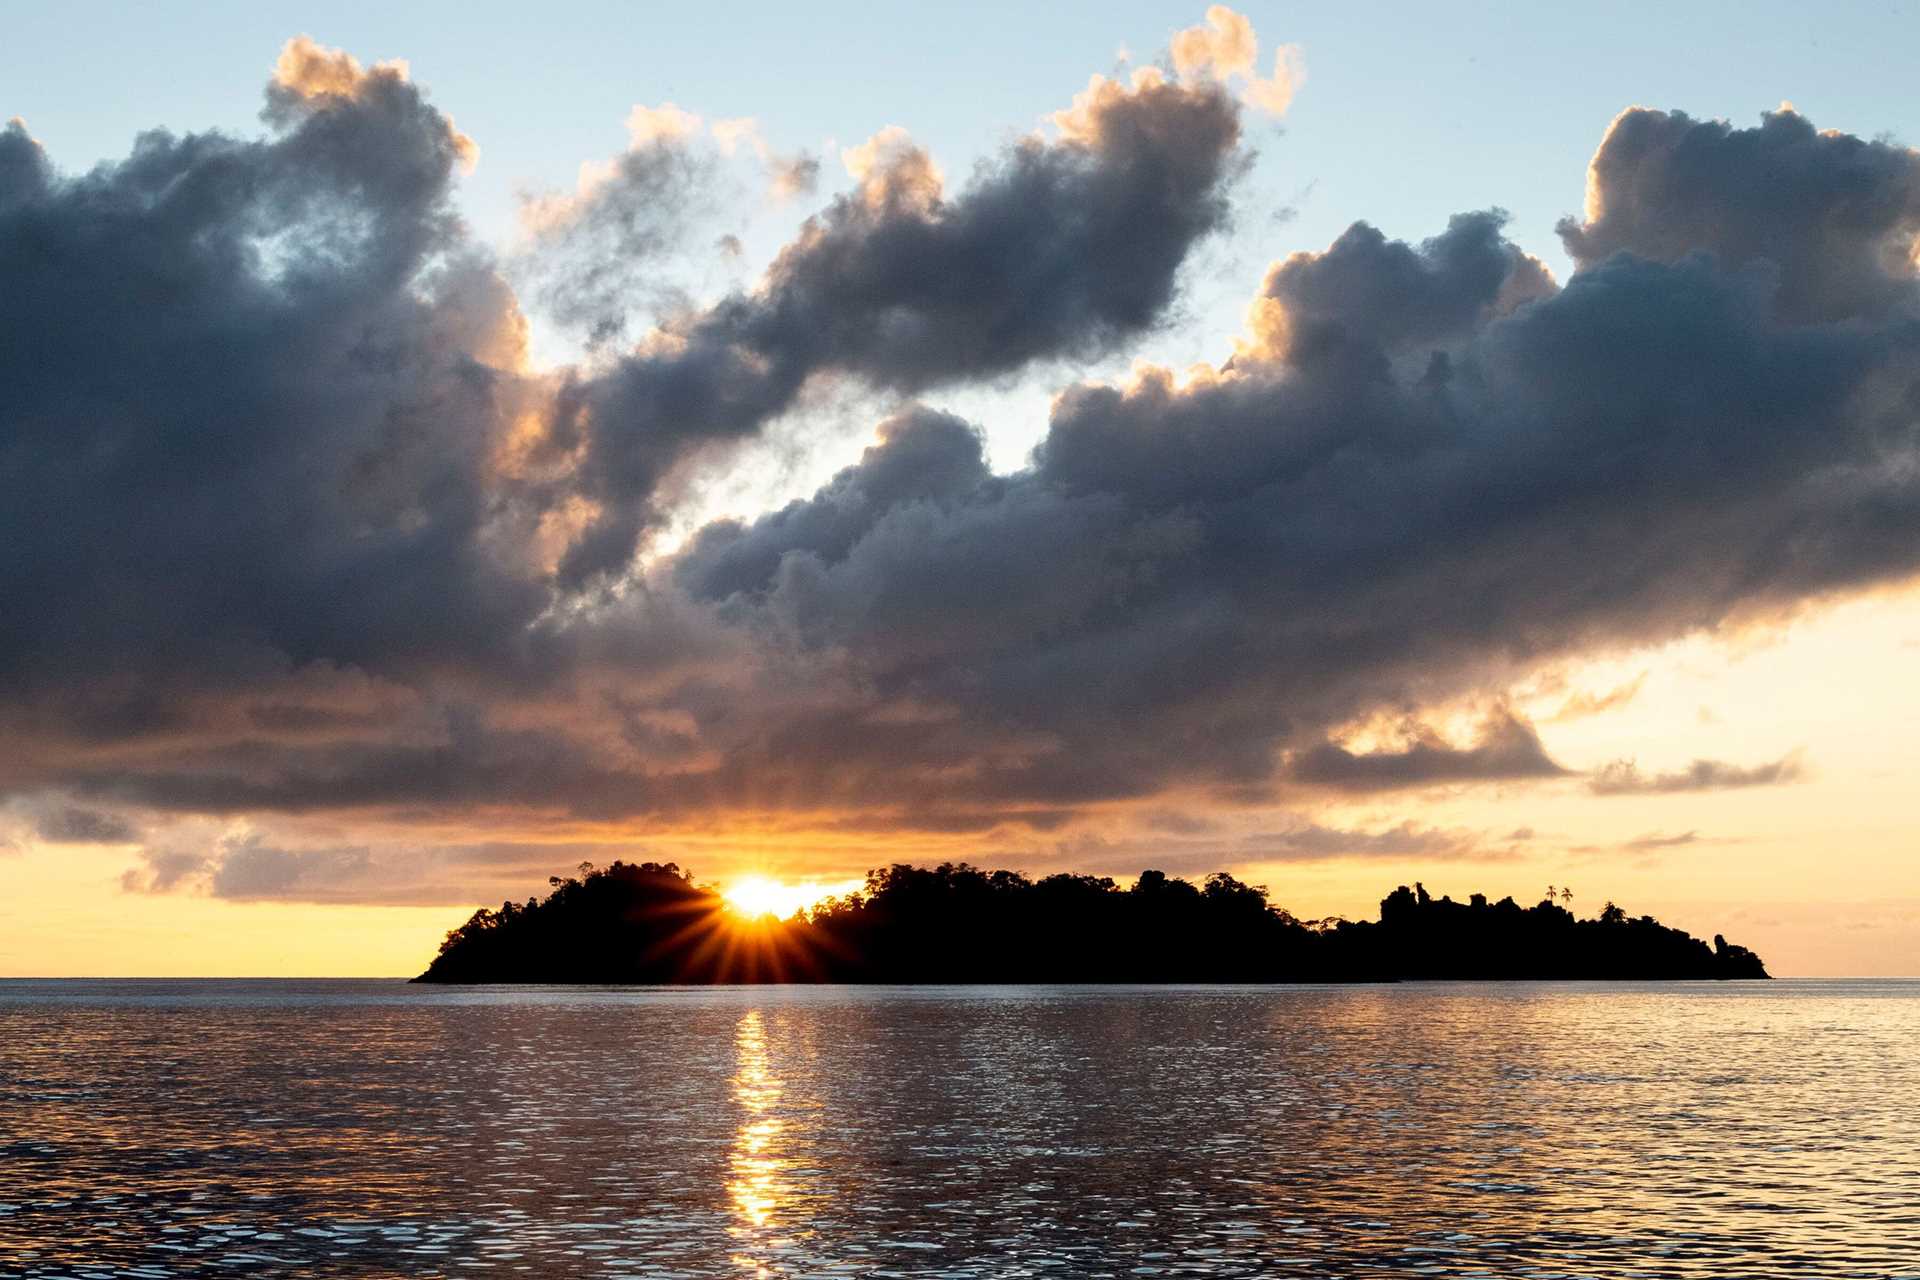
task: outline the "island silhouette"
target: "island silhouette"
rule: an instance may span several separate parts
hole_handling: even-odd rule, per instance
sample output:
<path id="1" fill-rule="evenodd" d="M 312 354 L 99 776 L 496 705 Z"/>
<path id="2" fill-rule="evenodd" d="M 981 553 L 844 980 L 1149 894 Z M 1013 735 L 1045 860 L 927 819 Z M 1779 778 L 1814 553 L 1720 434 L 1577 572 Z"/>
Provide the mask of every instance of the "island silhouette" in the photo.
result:
<path id="1" fill-rule="evenodd" d="M 1266 890 L 1216 872 L 1199 884 L 1146 869 L 1129 888 L 1101 876 L 1058 874 L 1035 880 L 1017 872 L 950 863 L 931 868 L 897 864 L 869 872 L 863 889 L 784 919 L 747 919 L 729 908 L 723 895 L 673 864 L 616 862 L 600 870 L 583 864 L 578 877 L 552 877 L 547 897 L 480 910 L 447 936 L 419 983 L 688 984 L 791 982 L 901 983 L 1091 983 L 1388 981 L 1422 979 L 1763 979 L 1769 976 L 1759 956 L 1716 935 L 1712 944 L 1609 903 L 1595 918 L 1580 919 L 1550 896 L 1531 907 L 1475 894 L 1465 903 L 1401 885 L 1381 901 L 1379 921 L 1301 920 L 1269 902 Z"/>

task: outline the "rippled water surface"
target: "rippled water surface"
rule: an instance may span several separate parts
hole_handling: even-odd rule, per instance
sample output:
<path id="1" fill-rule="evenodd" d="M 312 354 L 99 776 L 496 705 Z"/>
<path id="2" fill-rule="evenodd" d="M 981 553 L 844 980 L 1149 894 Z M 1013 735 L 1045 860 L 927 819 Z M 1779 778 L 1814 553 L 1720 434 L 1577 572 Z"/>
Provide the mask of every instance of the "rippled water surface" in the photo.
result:
<path id="1" fill-rule="evenodd" d="M 0 982 L 0 1276 L 358 1275 L 727 1276 L 1920 1276 L 1920 983 L 1414 985 L 1385 988 L 749 988 L 691 990 L 425 989 L 394 983 Z"/>

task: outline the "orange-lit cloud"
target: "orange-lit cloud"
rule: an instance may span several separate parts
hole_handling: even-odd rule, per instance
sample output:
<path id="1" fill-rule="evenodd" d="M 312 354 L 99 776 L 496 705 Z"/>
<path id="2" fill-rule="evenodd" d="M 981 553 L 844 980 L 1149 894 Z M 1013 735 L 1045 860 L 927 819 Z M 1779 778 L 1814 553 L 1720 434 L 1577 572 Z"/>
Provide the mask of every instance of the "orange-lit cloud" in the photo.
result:
<path id="1" fill-rule="evenodd" d="M 407 83 L 411 71 L 405 59 L 390 59 L 365 68 L 354 56 L 342 50 L 324 46 L 304 34 L 287 41 L 276 60 L 272 85 L 286 95 L 300 100 L 354 99 L 379 90 L 383 83 Z M 454 128 L 451 116 L 443 116 L 446 136 L 463 168 L 470 172 L 479 164 L 479 146 L 472 138 Z"/>
<path id="2" fill-rule="evenodd" d="M 875 209 L 898 207 L 926 210 L 937 204 L 944 190 L 945 179 L 930 155 L 913 141 L 905 129 L 889 125 L 859 145 L 842 151 L 842 163 L 856 182 L 864 200 Z"/>
<path id="3" fill-rule="evenodd" d="M 638 104 L 631 109 L 625 123 L 633 146 L 640 147 L 659 142 L 677 141 L 697 134 L 704 125 L 701 117 L 685 110 L 670 101 L 654 107 Z"/>
<path id="4" fill-rule="evenodd" d="M 1171 53 L 1176 72 L 1184 76 L 1209 76 L 1237 83 L 1247 102 L 1262 111 L 1275 116 L 1284 115 L 1306 77 L 1304 51 L 1297 45 L 1283 44 L 1275 50 L 1271 74 L 1262 78 L 1258 70 L 1258 42 L 1250 19 L 1226 6 L 1217 4 L 1207 10 L 1204 23 L 1179 31 L 1172 40 Z"/>

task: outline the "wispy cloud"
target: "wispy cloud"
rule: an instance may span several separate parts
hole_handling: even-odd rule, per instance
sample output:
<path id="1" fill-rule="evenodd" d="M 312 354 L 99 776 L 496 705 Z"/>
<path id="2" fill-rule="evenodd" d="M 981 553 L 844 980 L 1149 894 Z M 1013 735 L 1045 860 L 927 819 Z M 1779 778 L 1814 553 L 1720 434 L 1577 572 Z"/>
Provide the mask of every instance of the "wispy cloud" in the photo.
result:
<path id="1" fill-rule="evenodd" d="M 1721 790 L 1777 785 L 1801 781 L 1808 775 L 1800 752 L 1795 752 L 1770 762 L 1745 766 L 1709 759 L 1696 759 L 1683 769 L 1667 772 L 1645 773 L 1631 760 L 1617 760 L 1606 765 L 1590 776 L 1588 785 L 1593 794 L 1605 796 L 1652 795 Z"/>
<path id="2" fill-rule="evenodd" d="M 1558 710 L 1548 719 L 1555 723 L 1598 715 L 1626 706 L 1638 696 L 1646 682 L 1647 673 L 1643 672 L 1632 680 L 1608 690 L 1599 692 L 1577 691 L 1568 697 Z"/>
<path id="3" fill-rule="evenodd" d="M 1685 832 L 1671 835 L 1656 832 L 1637 837 L 1624 843 L 1622 847 L 1629 850 L 1640 851 L 1673 848 L 1699 843 L 1700 837 L 1697 831 L 1690 830 Z"/>
<path id="4" fill-rule="evenodd" d="M 1247 837 L 1244 844 L 1262 860 L 1387 859 L 1435 861 L 1496 860 L 1509 856 L 1508 850 L 1486 843 L 1478 833 L 1460 829 L 1442 829 L 1409 821 L 1374 830 L 1349 830 L 1312 823 L 1289 829 L 1258 833 Z"/>

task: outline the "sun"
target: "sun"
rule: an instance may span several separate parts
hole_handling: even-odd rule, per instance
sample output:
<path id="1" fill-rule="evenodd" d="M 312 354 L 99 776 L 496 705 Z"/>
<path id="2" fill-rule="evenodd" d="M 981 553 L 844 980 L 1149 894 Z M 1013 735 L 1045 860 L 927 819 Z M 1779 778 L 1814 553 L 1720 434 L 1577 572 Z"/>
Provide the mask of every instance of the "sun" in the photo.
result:
<path id="1" fill-rule="evenodd" d="M 860 887 L 857 881 L 830 884 L 813 881 L 788 883 L 758 874 L 737 878 L 723 893 L 730 910 L 746 919 L 757 919 L 769 916 L 784 919 L 829 897 L 842 895 Z"/>

